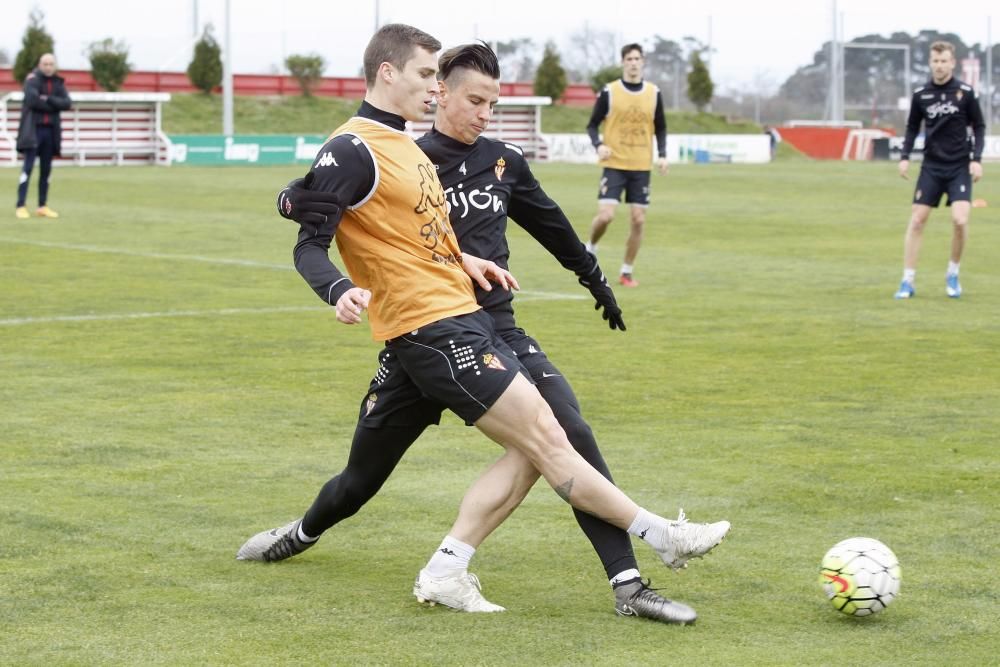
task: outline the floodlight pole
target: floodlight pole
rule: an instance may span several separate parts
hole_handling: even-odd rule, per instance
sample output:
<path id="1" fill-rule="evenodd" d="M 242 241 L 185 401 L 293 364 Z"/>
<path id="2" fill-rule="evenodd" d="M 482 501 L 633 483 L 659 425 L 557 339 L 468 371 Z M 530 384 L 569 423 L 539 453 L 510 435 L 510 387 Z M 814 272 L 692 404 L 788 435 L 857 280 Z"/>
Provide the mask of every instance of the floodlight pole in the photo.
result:
<path id="1" fill-rule="evenodd" d="M 230 0 L 225 0 L 225 17 L 224 21 L 225 43 L 225 50 L 223 80 L 223 134 L 227 137 L 233 136 L 233 85 L 232 56 L 233 46 L 231 34 L 230 5 Z"/>
<path id="2" fill-rule="evenodd" d="M 828 74 L 828 91 L 827 102 L 828 120 L 836 122 L 843 120 L 843 111 L 838 99 L 840 91 L 840 74 L 841 70 L 838 61 L 842 54 L 839 45 L 838 14 L 836 0 L 831 0 L 832 19 L 831 23 L 832 29 L 830 48 Z"/>
<path id="3" fill-rule="evenodd" d="M 986 92 L 986 107 L 985 111 L 986 129 L 986 136 L 992 135 L 991 129 L 993 114 L 993 107 L 992 103 L 993 91 L 992 73 L 993 63 L 992 53 L 993 49 L 991 30 L 991 17 L 987 17 L 986 61 L 986 78 L 984 87 Z"/>

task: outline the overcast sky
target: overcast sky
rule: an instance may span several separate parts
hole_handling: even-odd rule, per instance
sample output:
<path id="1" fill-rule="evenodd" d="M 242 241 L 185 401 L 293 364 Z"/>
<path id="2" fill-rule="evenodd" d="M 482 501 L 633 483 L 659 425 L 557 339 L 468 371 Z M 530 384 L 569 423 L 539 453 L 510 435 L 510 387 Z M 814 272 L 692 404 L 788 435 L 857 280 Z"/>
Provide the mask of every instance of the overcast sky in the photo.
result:
<path id="1" fill-rule="evenodd" d="M 649 41 L 653 34 L 678 41 L 689 35 L 713 45 L 712 76 L 722 88 L 746 87 L 756 81 L 779 85 L 798 67 L 810 63 L 814 53 L 832 34 L 832 0 L 701 0 L 697 2 L 654 0 L 543 2 L 536 0 L 484 0 L 463 3 L 439 0 L 230 0 L 234 72 L 267 74 L 290 54 L 316 52 L 326 59 L 328 76 L 357 76 L 363 50 L 375 26 L 377 5 L 380 22 L 408 22 L 437 36 L 446 47 L 478 38 L 488 41 L 530 37 L 540 44 L 552 39 L 562 50 L 568 43 L 568 36 L 588 24 L 592 29 L 613 31 L 621 43 Z M 91 42 L 109 37 L 127 42 L 134 70 L 185 70 L 192 53 L 195 6 L 200 24 L 212 22 L 222 42 L 225 0 L 99 0 L 4 0 L 3 20 L 0 24 L 0 46 L 12 60 L 20 46 L 30 11 L 36 6 L 44 12 L 46 29 L 54 36 L 60 68 L 89 69 L 83 50 Z M 888 35 L 897 29 L 912 34 L 927 28 L 958 33 L 967 44 L 988 42 L 988 18 L 992 12 L 992 42 L 1000 41 L 1000 0 L 967 0 L 953 4 L 907 0 L 837 0 L 846 39 L 873 33 Z M 572 14 L 560 9 L 572 6 Z"/>

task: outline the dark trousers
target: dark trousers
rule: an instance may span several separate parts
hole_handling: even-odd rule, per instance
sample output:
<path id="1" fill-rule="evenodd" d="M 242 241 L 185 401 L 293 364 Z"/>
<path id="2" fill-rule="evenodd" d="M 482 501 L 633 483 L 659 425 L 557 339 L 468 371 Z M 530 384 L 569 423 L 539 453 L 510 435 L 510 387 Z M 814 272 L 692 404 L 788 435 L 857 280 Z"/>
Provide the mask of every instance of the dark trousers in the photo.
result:
<path id="1" fill-rule="evenodd" d="M 31 175 L 36 155 L 40 163 L 40 179 L 38 187 L 38 203 L 40 208 L 46 205 L 52 162 L 54 156 L 55 144 L 54 132 L 52 126 L 46 125 L 36 125 L 37 148 L 33 150 L 24 151 L 24 162 L 18 188 L 17 207 L 25 206 Z"/>

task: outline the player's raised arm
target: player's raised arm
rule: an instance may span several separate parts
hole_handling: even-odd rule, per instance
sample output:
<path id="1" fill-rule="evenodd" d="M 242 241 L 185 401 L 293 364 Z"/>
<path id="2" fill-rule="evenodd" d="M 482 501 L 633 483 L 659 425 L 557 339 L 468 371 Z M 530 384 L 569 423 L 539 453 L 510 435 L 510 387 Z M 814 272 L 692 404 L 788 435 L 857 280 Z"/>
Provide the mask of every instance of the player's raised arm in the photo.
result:
<path id="1" fill-rule="evenodd" d="M 527 162 L 522 162 L 519 166 L 521 170 L 517 185 L 513 188 L 509 205 L 509 217 L 522 227 L 559 261 L 562 266 L 576 274 L 580 283 L 590 291 L 596 302 L 595 309 L 603 309 L 602 315 L 612 329 L 626 330 L 625 324 L 614 294 L 594 256 L 586 250 L 567 217 L 556 202 L 549 197 L 531 172 Z"/>

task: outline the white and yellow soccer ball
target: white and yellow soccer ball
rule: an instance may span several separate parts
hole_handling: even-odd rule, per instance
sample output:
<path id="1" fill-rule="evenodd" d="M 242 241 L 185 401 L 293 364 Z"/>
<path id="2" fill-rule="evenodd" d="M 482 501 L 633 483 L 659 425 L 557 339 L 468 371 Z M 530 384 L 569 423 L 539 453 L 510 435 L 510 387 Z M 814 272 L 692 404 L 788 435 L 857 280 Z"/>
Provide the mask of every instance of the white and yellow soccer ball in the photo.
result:
<path id="1" fill-rule="evenodd" d="M 881 611 L 898 596 L 901 579 L 901 570 L 896 556 L 885 544 L 872 538 L 856 537 L 837 542 L 826 554 L 821 563 L 819 580 L 827 596 L 835 608 L 845 614 L 857 616 L 867 616 Z"/>

